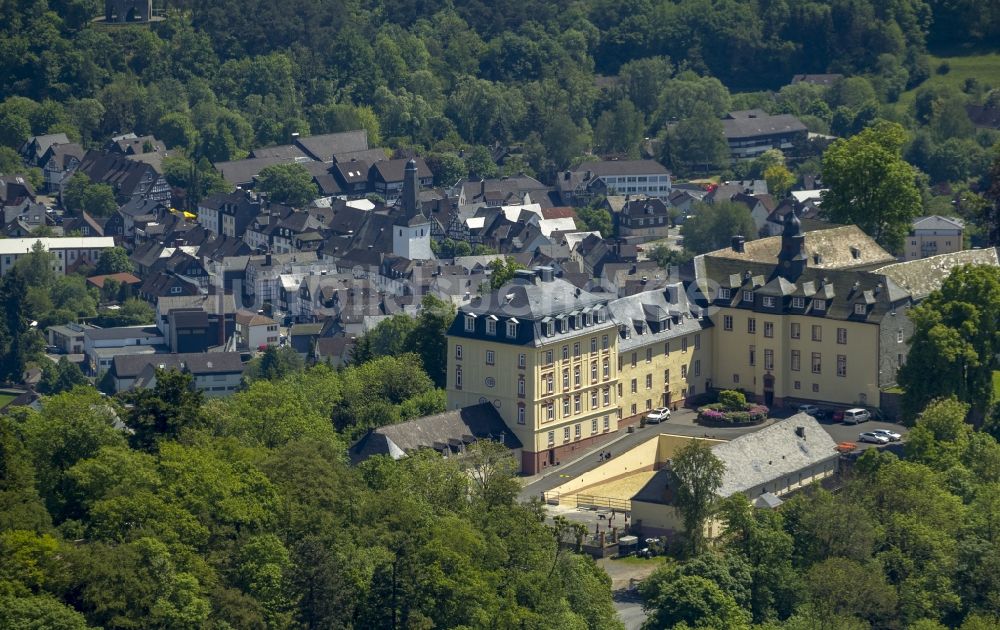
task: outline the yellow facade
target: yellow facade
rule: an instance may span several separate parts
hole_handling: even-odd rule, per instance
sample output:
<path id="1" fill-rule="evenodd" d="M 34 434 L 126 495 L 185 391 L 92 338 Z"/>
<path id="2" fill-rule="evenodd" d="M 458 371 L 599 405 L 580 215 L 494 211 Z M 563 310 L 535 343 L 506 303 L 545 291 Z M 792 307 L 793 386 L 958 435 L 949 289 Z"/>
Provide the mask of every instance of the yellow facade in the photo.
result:
<path id="1" fill-rule="evenodd" d="M 706 384 L 712 373 L 712 347 L 711 328 L 697 332 L 685 334 L 669 339 L 647 343 L 619 353 L 620 386 L 622 417 L 631 417 L 643 414 L 656 407 L 666 406 L 676 410 L 688 397 L 706 393 Z"/>
<path id="2" fill-rule="evenodd" d="M 539 453 L 617 431 L 619 418 L 617 348 L 615 328 L 605 325 L 583 330 L 578 335 L 560 336 L 557 340 L 539 347 L 515 345 L 469 338 L 448 337 L 449 365 L 447 387 L 449 406 L 453 408 L 491 401 L 522 443 L 525 451 Z"/>
<path id="3" fill-rule="evenodd" d="M 828 402 L 842 405 L 879 404 L 878 372 L 879 325 L 796 315 L 763 313 L 740 309 L 722 308 L 713 317 L 715 339 L 713 345 L 712 386 L 721 389 L 743 389 L 765 400 L 768 377 L 773 377 L 772 391 L 774 400 L 793 399 Z"/>

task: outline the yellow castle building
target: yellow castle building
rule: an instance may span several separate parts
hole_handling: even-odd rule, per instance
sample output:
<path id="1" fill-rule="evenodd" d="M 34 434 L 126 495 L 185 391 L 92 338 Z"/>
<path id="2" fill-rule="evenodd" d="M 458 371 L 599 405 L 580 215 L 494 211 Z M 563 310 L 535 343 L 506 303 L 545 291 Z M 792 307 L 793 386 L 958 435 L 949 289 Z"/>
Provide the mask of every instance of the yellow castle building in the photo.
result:
<path id="1" fill-rule="evenodd" d="M 732 247 L 696 257 L 687 281 L 621 298 L 602 290 L 586 291 L 558 277 L 547 267 L 519 271 L 507 285 L 462 307 L 448 333 L 448 408 L 453 409 L 484 403 L 492 404 L 522 445 L 521 473 L 532 475 L 601 444 L 657 407 L 677 408 L 721 389 L 738 389 L 770 407 L 808 402 L 832 406 L 879 406 L 882 391 L 895 385 L 898 368 L 904 363 L 912 328 L 908 310 L 940 285 L 954 267 L 966 264 L 1000 265 L 995 249 L 971 250 L 900 263 L 855 225 L 803 233 L 797 215 L 788 213 L 781 235 L 748 242 L 734 236 Z"/>

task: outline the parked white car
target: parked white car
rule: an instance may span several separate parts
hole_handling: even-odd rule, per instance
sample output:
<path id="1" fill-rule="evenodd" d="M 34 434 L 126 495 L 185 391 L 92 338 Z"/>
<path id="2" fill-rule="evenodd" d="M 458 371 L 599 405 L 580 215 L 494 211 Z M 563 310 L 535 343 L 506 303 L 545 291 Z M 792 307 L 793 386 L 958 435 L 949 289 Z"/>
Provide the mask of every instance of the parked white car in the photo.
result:
<path id="1" fill-rule="evenodd" d="M 859 438 L 858 441 L 879 444 L 887 444 L 890 440 L 886 436 L 878 434 L 874 432 L 864 432 L 859 434 Z"/>
<path id="2" fill-rule="evenodd" d="M 858 424 L 870 420 L 871 416 L 870 412 L 868 410 L 861 408 L 853 408 L 845 410 L 843 417 L 844 424 Z"/>
<path id="3" fill-rule="evenodd" d="M 872 433 L 886 437 L 890 442 L 900 441 L 902 436 L 898 433 L 885 429 L 879 429 L 871 431 Z"/>
<path id="4" fill-rule="evenodd" d="M 655 408 L 646 415 L 646 422 L 654 424 L 670 419 L 670 410 L 664 406 L 659 408 Z"/>

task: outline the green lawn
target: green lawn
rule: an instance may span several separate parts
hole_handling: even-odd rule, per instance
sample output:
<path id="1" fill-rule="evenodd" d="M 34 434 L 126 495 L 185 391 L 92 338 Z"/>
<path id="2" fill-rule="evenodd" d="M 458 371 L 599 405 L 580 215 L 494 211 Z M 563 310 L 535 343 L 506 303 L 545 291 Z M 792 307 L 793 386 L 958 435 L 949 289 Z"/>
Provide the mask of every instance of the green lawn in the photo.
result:
<path id="1" fill-rule="evenodd" d="M 941 57 L 930 55 L 931 71 L 931 76 L 923 83 L 912 90 L 905 92 L 900 96 L 899 103 L 902 107 L 908 107 L 913 103 L 917 91 L 924 87 L 937 86 L 952 86 L 960 91 L 966 78 L 976 78 L 982 84 L 1000 88 L 1000 53 L 994 52 L 990 53 Z M 938 68 L 944 61 L 950 65 L 950 71 L 946 74 L 938 74 Z"/>
<path id="2" fill-rule="evenodd" d="M 4 407 L 16 398 L 16 395 L 11 394 L 3 392 L 0 392 L 0 408 Z"/>
<path id="3" fill-rule="evenodd" d="M 662 555 L 651 558 L 646 558 L 631 556 L 613 559 L 613 562 L 627 565 L 648 566 L 654 566 L 663 564 L 667 561 L 668 557 Z"/>
<path id="4" fill-rule="evenodd" d="M 995 399 L 1000 400 L 1000 371 L 993 371 L 992 376 L 994 395 Z"/>

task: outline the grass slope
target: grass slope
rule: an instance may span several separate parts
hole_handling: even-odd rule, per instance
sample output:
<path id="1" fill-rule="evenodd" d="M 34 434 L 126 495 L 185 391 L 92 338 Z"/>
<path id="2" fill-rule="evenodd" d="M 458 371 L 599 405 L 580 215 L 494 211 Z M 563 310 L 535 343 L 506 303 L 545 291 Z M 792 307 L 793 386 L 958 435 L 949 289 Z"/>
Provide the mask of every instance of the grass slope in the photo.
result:
<path id="1" fill-rule="evenodd" d="M 1000 88 L 1000 53 L 994 52 L 990 53 L 955 56 L 930 56 L 932 74 L 929 79 L 914 89 L 901 94 L 899 104 L 905 107 L 912 105 L 917 91 L 925 87 L 936 86 L 950 86 L 960 91 L 966 78 L 975 78 L 982 84 Z M 938 74 L 938 69 L 945 61 L 951 67 L 947 74 Z"/>

